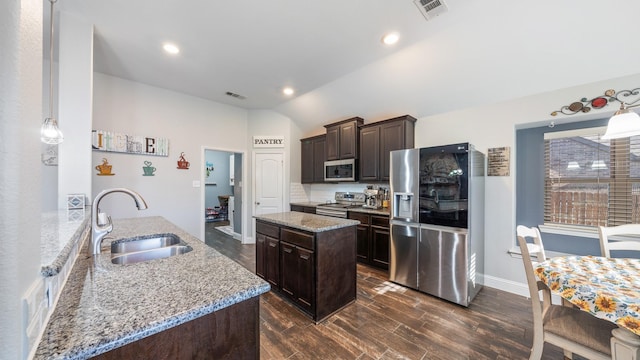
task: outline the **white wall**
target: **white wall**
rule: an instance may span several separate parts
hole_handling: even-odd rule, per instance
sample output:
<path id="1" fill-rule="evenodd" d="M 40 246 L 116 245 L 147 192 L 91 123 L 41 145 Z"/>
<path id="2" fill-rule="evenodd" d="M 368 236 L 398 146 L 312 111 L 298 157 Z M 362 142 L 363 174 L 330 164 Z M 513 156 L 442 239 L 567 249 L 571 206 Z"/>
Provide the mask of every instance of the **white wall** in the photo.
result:
<path id="1" fill-rule="evenodd" d="M 60 12 L 59 49 L 59 71 L 58 92 L 59 96 L 58 109 L 59 116 L 58 120 L 60 128 L 64 135 L 65 141 L 59 145 L 58 194 L 58 209 L 65 209 L 67 205 L 67 194 L 82 194 L 91 197 L 91 152 L 79 151 L 77 149 L 88 149 L 91 145 L 91 138 L 86 135 L 91 133 L 93 82 L 93 25 L 70 13 Z M 88 198 L 86 204 L 91 202 Z"/>
<path id="2" fill-rule="evenodd" d="M 42 113 L 42 24 L 43 2 L 32 0 L 3 2 L 0 14 L 0 41 L 2 48 L 0 59 L 0 160 L 3 170 L 0 179 L 0 347 L 0 357 L 8 359 L 27 358 L 28 344 L 23 343 L 24 327 L 21 299 L 27 290 L 39 277 L 40 263 L 41 190 L 40 177 L 41 173 L 39 127 L 43 120 Z"/>
<path id="3" fill-rule="evenodd" d="M 92 151 L 93 166 L 100 164 L 104 156 L 113 166 L 114 176 L 98 176 L 92 166 L 93 196 L 105 188 L 124 187 L 140 192 L 150 208 L 138 212 L 131 198 L 123 194 L 115 194 L 105 197 L 101 204 L 101 209 L 116 218 L 161 215 L 200 239 L 204 215 L 202 203 L 204 198 L 200 188 L 193 187 L 193 181 L 204 181 L 204 147 L 234 152 L 244 152 L 247 144 L 247 111 L 242 109 L 102 74 L 94 73 L 94 96 L 93 129 L 156 137 L 169 138 L 170 155 L 166 157 Z M 151 161 L 157 169 L 154 176 L 142 176 L 144 161 Z M 177 170 L 177 161 L 182 151 L 191 165 L 189 170 Z"/>

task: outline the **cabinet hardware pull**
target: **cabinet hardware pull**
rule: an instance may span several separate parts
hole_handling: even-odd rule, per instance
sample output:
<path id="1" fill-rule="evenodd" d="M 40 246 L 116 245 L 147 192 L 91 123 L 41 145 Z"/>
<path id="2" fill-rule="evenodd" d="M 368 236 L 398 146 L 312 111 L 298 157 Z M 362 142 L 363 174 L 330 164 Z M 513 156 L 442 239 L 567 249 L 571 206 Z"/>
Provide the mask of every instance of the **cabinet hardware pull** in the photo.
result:
<path id="1" fill-rule="evenodd" d="M 289 248 L 285 248 L 284 251 L 287 253 L 291 253 L 292 251 L 293 250 Z"/>

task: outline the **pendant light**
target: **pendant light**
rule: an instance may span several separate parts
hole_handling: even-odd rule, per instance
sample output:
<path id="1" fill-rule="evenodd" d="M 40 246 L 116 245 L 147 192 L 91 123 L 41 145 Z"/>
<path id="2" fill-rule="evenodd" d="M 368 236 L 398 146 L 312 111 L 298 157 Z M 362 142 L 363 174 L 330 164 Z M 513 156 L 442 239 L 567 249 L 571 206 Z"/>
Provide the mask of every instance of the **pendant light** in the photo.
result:
<path id="1" fill-rule="evenodd" d="M 51 5 L 50 16 L 50 55 L 49 59 L 50 63 L 49 74 L 49 116 L 44 121 L 41 128 L 41 142 L 48 144 L 58 144 L 63 142 L 63 135 L 58 126 L 57 121 L 53 116 L 53 53 L 54 45 L 53 43 L 54 37 L 53 33 L 54 29 L 54 3 L 58 0 L 49 0 Z"/>
<path id="2" fill-rule="evenodd" d="M 609 120 L 606 132 L 602 137 L 602 139 L 613 139 L 633 136 L 640 135 L 640 116 L 636 113 L 628 109 L 636 106 L 625 106 L 625 103 L 621 103 L 620 109 Z"/>

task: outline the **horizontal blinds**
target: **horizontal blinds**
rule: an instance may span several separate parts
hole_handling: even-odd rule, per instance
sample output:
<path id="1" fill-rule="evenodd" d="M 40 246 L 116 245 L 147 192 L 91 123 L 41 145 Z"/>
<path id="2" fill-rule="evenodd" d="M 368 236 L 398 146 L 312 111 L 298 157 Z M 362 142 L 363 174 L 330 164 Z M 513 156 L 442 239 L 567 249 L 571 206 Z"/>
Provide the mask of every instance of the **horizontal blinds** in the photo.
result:
<path id="1" fill-rule="evenodd" d="M 544 217 L 545 223 L 597 226 L 611 226 L 629 223 L 640 223 L 640 212 L 638 208 L 640 193 L 640 137 L 605 140 L 600 139 L 606 128 L 591 128 L 545 134 L 545 182 Z"/>

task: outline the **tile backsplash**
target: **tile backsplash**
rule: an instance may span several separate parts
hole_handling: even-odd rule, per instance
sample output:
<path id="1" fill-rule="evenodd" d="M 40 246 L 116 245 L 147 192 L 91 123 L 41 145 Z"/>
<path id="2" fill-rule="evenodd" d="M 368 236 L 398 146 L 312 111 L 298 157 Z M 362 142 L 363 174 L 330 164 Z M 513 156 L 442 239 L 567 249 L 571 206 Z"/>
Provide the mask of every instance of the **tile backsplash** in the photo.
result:
<path id="1" fill-rule="evenodd" d="M 328 201 L 333 202 L 335 201 L 335 192 L 363 192 L 367 187 L 367 185 L 372 185 L 376 187 L 380 186 L 384 187 L 388 187 L 388 184 L 379 183 L 381 184 L 354 183 L 340 183 L 336 184 L 306 184 L 301 186 L 306 190 L 307 198 L 308 199 L 303 201 L 319 202 L 323 203 Z M 291 196 L 292 201 L 293 203 L 293 196 Z"/>

